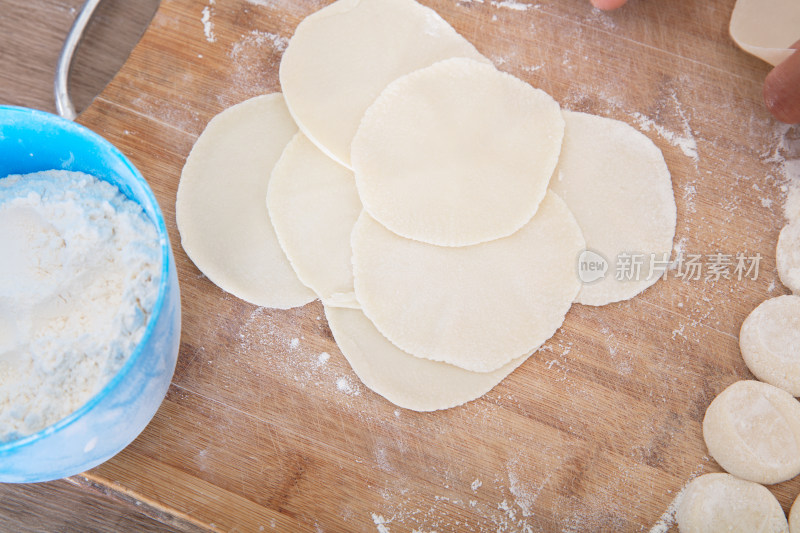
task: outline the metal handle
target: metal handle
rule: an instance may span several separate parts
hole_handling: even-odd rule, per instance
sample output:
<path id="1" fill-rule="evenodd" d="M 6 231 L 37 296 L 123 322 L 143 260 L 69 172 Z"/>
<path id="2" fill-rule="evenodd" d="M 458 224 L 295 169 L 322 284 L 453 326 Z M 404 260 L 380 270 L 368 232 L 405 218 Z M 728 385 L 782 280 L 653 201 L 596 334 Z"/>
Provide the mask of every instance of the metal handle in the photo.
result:
<path id="1" fill-rule="evenodd" d="M 102 0 L 86 0 L 74 22 L 66 38 L 58 59 L 56 70 L 54 86 L 54 94 L 56 106 L 59 115 L 70 120 L 74 120 L 77 114 L 69 95 L 69 76 L 75 51 L 82 40 L 85 30 L 94 12 Z"/>

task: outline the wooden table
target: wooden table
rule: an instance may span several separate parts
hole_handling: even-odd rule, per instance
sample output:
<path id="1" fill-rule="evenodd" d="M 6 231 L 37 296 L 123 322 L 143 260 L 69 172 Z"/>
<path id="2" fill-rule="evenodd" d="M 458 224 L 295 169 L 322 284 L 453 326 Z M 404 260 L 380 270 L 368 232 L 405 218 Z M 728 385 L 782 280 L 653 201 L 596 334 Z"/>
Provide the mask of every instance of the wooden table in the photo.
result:
<path id="1" fill-rule="evenodd" d="M 176 254 L 183 296 L 184 324 L 180 358 L 173 384 L 161 409 L 142 436 L 110 462 L 70 480 L 179 529 L 322 531 L 642 531 L 658 523 L 678 492 L 695 475 L 720 470 L 704 449 L 700 424 L 706 407 L 718 392 L 737 379 L 751 378 L 738 352 L 737 333 L 743 319 L 763 299 L 785 293 L 775 274 L 774 245 L 783 223 L 781 209 L 789 166 L 783 159 L 800 156 L 800 130 L 773 122 L 761 103 L 761 84 L 769 67 L 735 48 L 726 33 L 733 2 L 633 2 L 611 15 L 590 9 L 584 0 L 543 0 L 539 2 L 425 0 L 499 67 L 551 93 L 564 107 L 617 118 L 638 126 L 661 147 L 672 173 L 678 210 L 676 249 L 684 254 L 761 254 L 758 279 L 684 280 L 673 275 L 631 301 L 598 308 L 574 306 L 561 330 L 517 371 L 481 400 L 444 412 L 421 414 L 398 409 L 361 385 L 336 348 L 318 302 L 290 312 L 256 308 L 223 293 L 204 278 L 183 253 L 174 222 L 174 201 L 180 170 L 193 141 L 213 114 L 250 96 L 279 90 L 277 71 L 281 53 L 297 22 L 327 1 L 258 0 L 165 0 L 142 40 L 118 76 L 78 119 L 118 145 L 144 173 L 162 204 Z M 800 491 L 800 479 L 771 487 L 786 510 Z"/>

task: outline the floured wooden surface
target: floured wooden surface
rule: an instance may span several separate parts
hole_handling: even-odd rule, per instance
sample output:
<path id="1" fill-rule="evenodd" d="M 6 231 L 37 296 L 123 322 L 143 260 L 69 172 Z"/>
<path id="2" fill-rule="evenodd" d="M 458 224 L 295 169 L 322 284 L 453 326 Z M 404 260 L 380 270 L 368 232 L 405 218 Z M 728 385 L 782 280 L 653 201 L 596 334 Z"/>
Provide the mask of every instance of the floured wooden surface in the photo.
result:
<path id="1" fill-rule="evenodd" d="M 139 503 L 155 515 L 210 529 L 341 531 L 511 531 L 668 530 L 670 503 L 693 475 L 720 470 L 706 454 L 700 426 L 706 406 L 730 383 L 750 376 L 738 351 L 737 334 L 742 321 L 763 299 L 785 293 L 776 275 L 774 254 L 788 178 L 800 172 L 800 130 L 773 122 L 761 102 L 761 84 L 769 67 L 737 49 L 726 35 L 732 4 L 634 2 L 612 15 L 593 10 L 583 1 L 426 1 L 499 67 L 551 93 L 565 108 L 626 120 L 650 137 L 663 151 L 672 174 L 678 211 L 676 250 L 686 254 L 762 254 L 758 279 L 682 280 L 671 275 L 631 301 L 598 308 L 575 306 L 554 338 L 488 395 L 463 407 L 429 414 L 399 410 L 361 385 L 335 346 L 319 302 L 294 311 L 259 309 L 223 293 L 200 274 L 182 251 L 174 222 L 175 193 L 184 159 L 208 120 L 224 108 L 255 95 L 279 90 L 277 64 L 297 22 L 327 2 L 283 0 L 164 1 L 148 31 L 117 78 L 79 119 L 118 145 L 144 173 L 162 205 L 176 254 L 183 298 L 183 337 L 176 375 L 164 405 L 140 438 L 115 458 L 78 479 Z M 771 488 L 786 510 L 800 490 L 800 480 Z"/>

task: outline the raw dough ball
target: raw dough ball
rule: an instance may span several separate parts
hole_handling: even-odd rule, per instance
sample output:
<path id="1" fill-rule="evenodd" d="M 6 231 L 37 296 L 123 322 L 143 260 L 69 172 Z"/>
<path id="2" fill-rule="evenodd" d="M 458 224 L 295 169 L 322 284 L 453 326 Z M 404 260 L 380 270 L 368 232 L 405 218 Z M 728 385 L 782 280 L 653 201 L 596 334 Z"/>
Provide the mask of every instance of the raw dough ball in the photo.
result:
<path id="1" fill-rule="evenodd" d="M 729 30 L 733 39 L 741 48 L 750 53 L 773 65 L 781 63 L 794 52 L 790 48 L 800 37 L 800 3 L 796 0 L 738 0 L 732 13 Z"/>
<path id="2" fill-rule="evenodd" d="M 298 133 L 286 148 L 272 172 L 267 197 L 268 210 L 280 243 L 301 281 L 314 290 L 327 305 L 356 305 L 353 286 L 350 235 L 362 208 L 351 171 L 335 162 L 323 153 L 301 133 Z"/>
<path id="3" fill-rule="evenodd" d="M 564 111 L 566 127 L 560 158 L 549 187 L 564 200 L 575 216 L 583 232 L 589 251 L 599 254 L 609 267 L 604 276 L 598 279 L 582 277 L 585 281 L 575 302 L 590 305 L 601 305 L 631 298 L 656 282 L 661 277 L 672 250 L 677 214 L 670 174 L 661 152 L 650 139 L 626 123 L 615 120 L 583 113 Z M 638 255 L 641 266 L 637 277 L 634 264 Z M 655 254 L 655 269 L 651 272 L 651 254 Z"/>
<path id="4" fill-rule="evenodd" d="M 780 504 L 770 491 L 759 484 L 739 479 L 731 475 L 722 473 L 704 474 L 693 480 L 686 488 L 681 498 L 676 517 L 680 533 L 783 533 L 789 531 L 786 519 Z"/>
<path id="5" fill-rule="evenodd" d="M 301 306 L 315 299 L 314 293 L 300 282 L 279 245 L 268 215 L 265 200 L 271 170 L 286 145 L 298 130 L 278 93 L 253 98 L 227 109 L 213 118 L 195 143 L 183 169 L 177 193 L 176 218 L 183 248 L 198 268 L 213 282 L 227 292 L 256 305 L 279 308 Z"/>
<path id="6" fill-rule="evenodd" d="M 579 288 L 575 264 L 584 243 L 578 224 L 562 200 L 552 193 L 548 193 L 532 221 L 510 237 L 467 247 L 440 247 L 403 238 L 389 231 L 364 212 L 359 218 L 352 233 L 353 259 L 356 295 L 366 315 L 391 342 L 409 354 L 451 364 L 476 372 L 490 372 L 536 349 L 553 335 L 562 322 Z"/>
<path id="7" fill-rule="evenodd" d="M 428 243 L 446 246 L 465 246 L 508 236 L 528 222 L 544 196 L 550 177 L 558 159 L 564 128 L 559 106 L 548 94 L 488 65 L 467 59 L 459 58 L 443 61 L 405 76 L 391 83 L 366 112 L 352 143 L 352 162 L 360 197 L 368 214 L 398 235 Z"/>
<path id="8" fill-rule="evenodd" d="M 800 219 L 784 227 L 780 233 L 776 249 L 776 257 L 777 269 L 782 283 L 794 293 L 800 294 Z"/>
<path id="9" fill-rule="evenodd" d="M 790 510 L 789 519 L 789 533 L 800 533 L 800 504 L 797 502 L 800 502 L 800 495 L 795 500 Z"/>
<path id="10" fill-rule="evenodd" d="M 360 310 L 326 307 L 325 311 L 329 325 L 339 348 L 363 383 L 372 390 L 398 406 L 417 411 L 430 411 L 454 407 L 484 395 L 520 365 L 528 356 L 516 358 L 497 370 L 487 373 L 471 372 L 455 366 L 412 356 L 402 351 L 387 340 Z"/>
<path id="11" fill-rule="evenodd" d="M 344 165 L 349 166 L 351 141 L 367 108 L 390 82 L 410 72 L 450 57 L 465 57 L 488 62 L 475 48 L 434 11 L 411 0 L 339 0 L 307 17 L 299 24 L 283 55 L 280 67 L 280 82 L 292 114 L 303 132 L 326 153 Z"/>
<path id="12" fill-rule="evenodd" d="M 758 379 L 780 388 L 795 396 L 800 396 L 800 296 L 786 295 L 770 299 L 759 305 L 747 318 L 742 325 L 739 339 L 741 352 L 748 367 Z"/>
<path id="13" fill-rule="evenodd" d="M 771 385 L 755 381 L 738 381 L 727 388 L 708 406 L 703 423 L 703 435 L 710 454 L 726 471 L 740 478 L 764 484 L 774 484 L 793 478 L 800 472 L 800 404 L 788 393 Z"/>

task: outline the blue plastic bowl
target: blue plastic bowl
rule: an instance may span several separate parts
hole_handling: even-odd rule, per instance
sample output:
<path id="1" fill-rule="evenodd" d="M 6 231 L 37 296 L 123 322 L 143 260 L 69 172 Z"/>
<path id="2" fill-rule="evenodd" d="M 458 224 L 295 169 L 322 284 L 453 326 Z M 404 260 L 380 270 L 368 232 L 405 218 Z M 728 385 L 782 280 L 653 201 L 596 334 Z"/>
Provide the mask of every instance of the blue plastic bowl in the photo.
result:
<path id="1" fill-rule="evenodd" d="M 77 411 L 56 423 L 34 434 L 0 444 L 0 482 L 40 482 L 74 475 L 105 462 L 132 442 L 143 430 L 155 414 L 165 396 L 174 372 L 180 341 L 180 298 L 176 269 L 163 217 L 153 193 L 139 172 L 124 155 L 106 140 L 84 127 L 51 114 L 18 107 L 0 106 L 0 177 L 56 169 L 85 172 L 115 185 L 129 198 L 139 203 L 157 228 L 161 250 L 161 275 L 157 301 L 142 339 L 125 364 L 106 386 Z"/>

